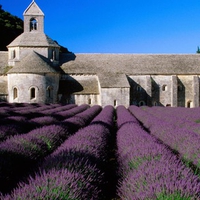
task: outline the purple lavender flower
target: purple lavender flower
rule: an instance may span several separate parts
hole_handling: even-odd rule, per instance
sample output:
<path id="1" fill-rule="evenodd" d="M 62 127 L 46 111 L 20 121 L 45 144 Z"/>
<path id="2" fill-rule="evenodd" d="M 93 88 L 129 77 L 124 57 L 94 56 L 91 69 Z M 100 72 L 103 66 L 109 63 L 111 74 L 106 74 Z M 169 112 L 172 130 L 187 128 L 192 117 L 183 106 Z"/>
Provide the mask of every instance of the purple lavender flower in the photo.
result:
<path id="1" fill-rule="evenodd" d="M 200 188 L 200 181 L 198 176 L 194 175 L 191 169 L 186 167 L 180 159 L 170 151 L 168 147 L 155 138 L 150 135 L 137 123 L 126 123 L 117 131 L 117 145 L 118 149 L 117 154 L 119 165 L 119 170 L 120 178 L 118 186 L 118 193 L 121 199 L 153 199 L 161 198 L 161 196 L 168 197 L 180 196 L 182 198 L 198 199 Z M 121 112 L 117 112 L 117 120 L 122 121 L 124 120 L 120 119 L 126 115 L 125 109 L 123 116 Z M 141 120 L 145 116 L 142 111 L 138 114 Z M 147 119 L 146 123 L 150 125 L 151 120 Z M 132 120 L 129 117 L 129 122 Z M 134 107 L 134 114 L 136 109 Z"/>
<path id="2" fill-rule="evenodd" d="M 95 181 L 101 180 L 102 175 L 98 172 L 98 176 L 94 174 L 87 174 L 87 176 L 79 172 L 74 171 L 70 171 L 66 169 L 62 169 L 58 170 L 53 169 L 47 172 L 44 171 L 36 175 L 34 179 L 32 178 L 29 179 L 29 184 L 20 183 L 19 188 L 14 190 L 11 195 L 8 195 L 4 197 L 5 200 L 30 199 L 75 199 L 100 199 L 99 196 L 101 196 L 101 192 L 100 188 L 93 183 L 95 177 Z"/>

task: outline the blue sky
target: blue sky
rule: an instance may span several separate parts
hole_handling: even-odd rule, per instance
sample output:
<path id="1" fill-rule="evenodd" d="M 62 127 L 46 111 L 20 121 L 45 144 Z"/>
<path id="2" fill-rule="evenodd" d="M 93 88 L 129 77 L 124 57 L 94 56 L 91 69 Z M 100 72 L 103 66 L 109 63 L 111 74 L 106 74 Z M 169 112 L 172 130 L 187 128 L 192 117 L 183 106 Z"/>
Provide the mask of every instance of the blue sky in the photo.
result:
<path id="1" fill-rule="evenodd" d="M 195 53 L 200 43 L 200 0 L 56 0 L 35 0 L 38 5 L 45 14 L 45 33 L 60 44 L 66 47 L 71 51 L 75 53 L 168 53 Z M 32 0 L 0 0 L 3 9 L 23 19 L 23 13 Z"/>

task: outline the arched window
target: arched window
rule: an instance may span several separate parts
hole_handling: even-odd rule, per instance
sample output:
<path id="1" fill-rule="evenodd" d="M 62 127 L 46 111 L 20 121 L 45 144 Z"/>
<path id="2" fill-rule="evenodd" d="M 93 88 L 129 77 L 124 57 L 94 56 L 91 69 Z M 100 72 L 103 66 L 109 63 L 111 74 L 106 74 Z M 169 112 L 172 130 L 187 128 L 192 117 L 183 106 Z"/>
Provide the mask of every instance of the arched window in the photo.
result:
<path id="1" fill-rule="evenodd" d="M 136 89 L 138 92 L 142 91 L 142 88 L 139 84 Z"/>
<path id="2" fill-rule="evenodd" d="M 30 99 L 32 99 L 36 98 L 36 92 L 35 88 L 31 88 L 30 93 Z"/>
<path id="3" fill-rule="evenodd" d="M 16 87 L 13 89 L 13 99 L 16 99 L 18 96 L 18 91 Z"/>
<path id="4" fill-rule="evenodd" d="M 163 85 L 162 87 L 162 91 L 167 91 L 167 85 Z"/>
<path id="5" fill-rule="evenodd" d="M 53 94 L 52 90 L 53 92 L 53 87 L 52 86 L 48 86 L 47 89 L 47 95 L 50 99 L 51 98 Z"/>
<path id="6" fill-rule="evenodd" d="M 140 101 L 139 104 L 139 106 L 142 106 L 146 105 L 144 101 Z"/>
<path id="7" fill-rule="evenodd" d="M 90 105 L 92 102 L 91 98 L 88 99 L 88 104 Z"/>
<path id="8" fill-rule="evenodd" d="M 30 21 L 30 31 L 37 30 L 38 26 L 37 20 L 34 18 L 33 17 Z"/>
<path id="9" fill-rule="evenodd" d="M 187 108 L 191 108 L 192 106 L 192 101 L 190 99 L 187 103 Z"/>

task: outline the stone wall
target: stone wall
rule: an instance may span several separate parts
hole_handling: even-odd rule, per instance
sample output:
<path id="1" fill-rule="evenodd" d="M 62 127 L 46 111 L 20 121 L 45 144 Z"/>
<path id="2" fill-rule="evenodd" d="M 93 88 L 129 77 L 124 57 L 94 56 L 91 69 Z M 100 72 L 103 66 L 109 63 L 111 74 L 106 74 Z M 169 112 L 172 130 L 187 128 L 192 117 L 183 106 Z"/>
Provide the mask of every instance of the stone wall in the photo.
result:
<path id="1" fill-rule="evenodd" d="M 110 105 L 116 106 L 123 105 L 127 107 L 131 104 L 142 106 L 143 104 L 150 106 L 160 105 L 161 106 L 198 107 L 200 100 L 199 96 L 200 94 L 200 77 L 196 75 L 180 75 L 166 76 L 156 75 L 152 76 L 148 75 L 147 76 L 133 75 L 128 77 L 131 88 L 99 88 L 100 92 L 95 94 L 88 92 L 97 84 L 94 88 L 99 87 L 95 76 L 85 77 L 81 77 L 81 83 L 86 84 L 86 82 L 89 88 L 85 87 L 82 93 L 75 93 L 70 95 L 70 103 L 95 105 L 98 104 L 103 106 Z M 1 92 L 1 96 L 0 99 L 5 101 L 9 93 L 8 101 L 11 102 L 45 103 L 54 103 L 58 102 L 59 75 L 51 74 L 46 75 L 32 74 L 8 74 L 8 76 L 2 76 L 0 79 L 0 84 L 3 84 L 5 88 L 8 83 L 8 90 Z M 35 87 L 36 97 L 31 99 L 30 90 Z M 14 98 L 13 90 L 16 86 L 18 93 L 16 98 Z M 89 82 L 93 79 L 96 81 Z M 92 79 L 88 81 L 89 77 Z"/>
<path id="2" fill-rule="evenodd" d="M 100 95 L 90 94 L 86 95 L 85 93 L 85 95 L 79 94 L 75 94 L 73 99 L 74 99 L 74 103 L 78 105 L 84 104 L 88 104 L 92 106 L 95 105 L 99 105 L 100 103 Z"/>
<path id="3" fill-rule="evenodd" d="M 45 75 L 47 76 L 36 74 L 8 74 L 8 82 L 9 102 L 11 103 L 15 102 L 20 103 L 56 103 L 57 101 L 57 94 L 58 90 L 59 76 L 55 75 Z M 34 88 L 35 90 L 35 96 L 34 99 L 31 95 L 31 89 Z M 14 88 L 18 89 L 17 90 L 17 94 L 14 94 Z"/>
<path id="4" fill-rule="evenodd" d="M 129 83 L 131 87 L 130 88 L 130 104 L 133 105 L 151 105 L 152 101 L 151 98 L 152 94 L 152 90 L 151 77 L 148 75 L 144 76 L 140 75 L 142 76 L 128 76 Z"/>
<path id="5" fill-rule="evenodd" d="M 46 77 L 45 86 L 47 87 L 43 89 L 46 89 L 46 101 L 44 102 L 49 103 L 57 103 L 58 101 L 58 97 L 59 81 L 60 77 L 59 74 L 48 74 L 44 77 Z"/>
<path id="6" fill-rule="evenodd" d="M 178 106 L 187 107 L 194 107 L 194 78 L 191 74 L 191 76 L 185 75 L 179 75 L 178 78 L 178 87 L 179 85 L 178 90 Z"/>
<path id="7" fill-rule="evenodd" d="M 172 81 L 172 76 L 151 76 L 152 80 L 153 80 L 152 91 L 152 98 L 153 104 L 154 106 L 156 102 L 158 105 L 167 106 L 172 106 L 172 88 L 173 90 Z"/>
<path id="8" fill-rule="evenodd" d="M 128 107 L 130 104 L 130 89 L 128 88 L 101 88 L 101 104 L 103 107 L 107 105 L 111 105 L 117 107 L 115 106 L 121 105 L 125 105 L 123 106 Z"/>
<path id="9" fill-rule="evenodd" d="M 42 55 L 47 58 L 48 58 L 49 54 L 48 49 L 47 47 L 33 47 L 35 48 L 31 47 L 20 47 L 20 59 L 21 59 L 26 55 L 33 52 L 34 51 Z"/>
<path id="10" fill-rule="evenodd" d="M 7 101 L 8 99 L 8 91 L 7 80 L 7 76 L 0 76 L 0 102 L 3 101 Z"/>

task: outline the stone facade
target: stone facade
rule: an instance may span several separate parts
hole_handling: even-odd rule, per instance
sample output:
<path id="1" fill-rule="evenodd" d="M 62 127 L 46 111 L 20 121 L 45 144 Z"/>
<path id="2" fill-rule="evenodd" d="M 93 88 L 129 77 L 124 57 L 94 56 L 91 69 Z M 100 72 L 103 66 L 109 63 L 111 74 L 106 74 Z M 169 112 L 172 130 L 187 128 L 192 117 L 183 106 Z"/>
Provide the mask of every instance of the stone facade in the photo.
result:
<path id="1" fill-rule="evenodd" d="M 28 74 L 22 73 L 24 74 L 8 74 L 8 89 L 9 97 L 8 101 L 12 103 L 19 103 L 23 102 L 30 103 L 53 103 L 57 102 L 57 96 L 59 77 L 51 74 L 44 75 L 38 74 Z M 17 94 L 14 94 L 14 89 L 15 89 Z"/>
<path id="2" fill-rule="evenodd" d="M 140 106 L 147 105 L 149 106 L 196 107 L 200 106 L 200 56 L 197 54 L 146 54 L 84 54 L 60 53 L 60 46 L 53 40 L 44 34 L 44 14 L 34 0 L 24 12 L 24 32 L 8 45 L 8 52 L 0 52 L 0 100 L 4 101 L 22 103 L 43 103 L 86 104 L 93 105 L 98 104 L 103 106 L 110 105 L 116 106 L 123 105 L 127 107 L 132 104 Z"/>

